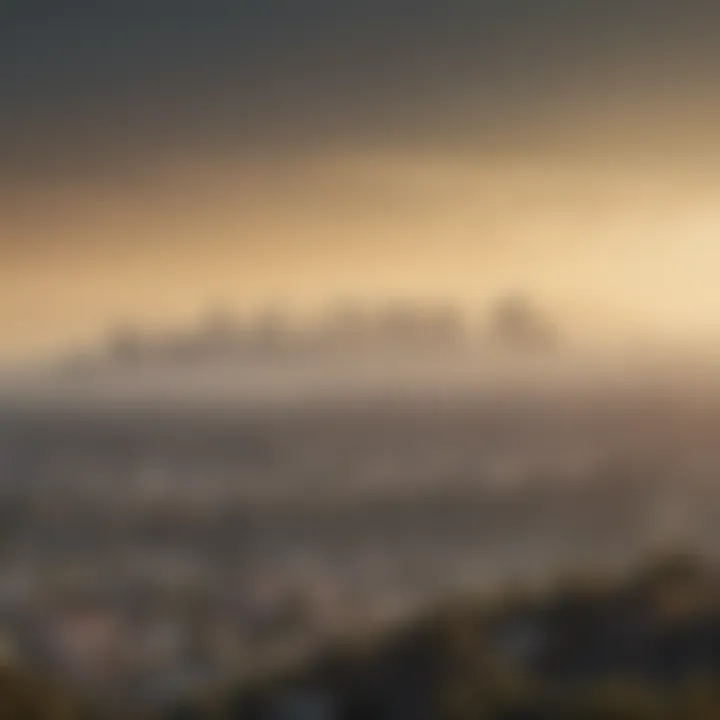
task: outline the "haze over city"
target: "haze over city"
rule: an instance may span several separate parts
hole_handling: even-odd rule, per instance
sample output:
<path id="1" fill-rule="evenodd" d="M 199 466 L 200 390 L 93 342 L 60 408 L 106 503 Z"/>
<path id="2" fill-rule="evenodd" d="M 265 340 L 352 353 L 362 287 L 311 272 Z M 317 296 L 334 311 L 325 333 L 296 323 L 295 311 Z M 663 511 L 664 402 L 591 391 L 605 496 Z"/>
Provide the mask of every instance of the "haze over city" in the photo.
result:
<path id="1" fill-rule="evenodd" d="M 249 314 L 271 305 L 301 316 L 347 297 L 369 301 L 401 297 L 448 297 L 471 310 L 499 293 L 518 290 L 535 295 L 586 342 L 625 342 L 630 337 L 715 349 L 720 296 L 717 291 L 718 101 L 714 73 L 719 12 L 703 2 L 508 0 L 472 3 L 392 2 L 190 2 L 104 6 L 9 3 L 3 10 L 0 41 L 3 164 L 0 170 L 2 355 L 23 358 L 89 342 L 120 321 L 158 327 L 187 322 L 218 304 Z"/>

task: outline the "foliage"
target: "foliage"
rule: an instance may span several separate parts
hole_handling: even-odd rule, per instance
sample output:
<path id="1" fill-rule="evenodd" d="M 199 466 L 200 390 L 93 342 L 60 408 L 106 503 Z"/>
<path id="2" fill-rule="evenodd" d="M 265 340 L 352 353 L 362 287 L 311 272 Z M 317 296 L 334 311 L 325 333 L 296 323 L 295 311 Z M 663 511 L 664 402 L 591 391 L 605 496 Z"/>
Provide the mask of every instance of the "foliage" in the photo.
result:
<path id="1" fill-rule="evenodd" d="M 672 556 L 615 583 L 576 579 L 566 580 L 545 597 L 510 597 L 489 607 L 481 601 L 460 603 L 435 611 L 417 623 L 385 637 L 368 650 L 337 649 L 298 669 L 230 692 L 213 715 L 198 706 L 194 717 L 259 720 L 293 717 L 278 711 L 278 700 L 304 691 L 333 701 L 333 720 L 574 720 L 706 720 L 720 717 L 720 575 L 686 557 Z"/>

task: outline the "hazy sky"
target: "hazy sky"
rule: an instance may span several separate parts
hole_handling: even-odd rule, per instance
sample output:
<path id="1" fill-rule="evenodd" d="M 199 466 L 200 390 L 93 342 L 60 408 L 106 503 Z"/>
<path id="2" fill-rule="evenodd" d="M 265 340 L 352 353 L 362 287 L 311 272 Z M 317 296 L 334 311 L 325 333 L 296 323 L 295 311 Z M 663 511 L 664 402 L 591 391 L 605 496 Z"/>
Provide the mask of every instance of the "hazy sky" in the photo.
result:
<path id="1" fill-rule="evenodd" d="M 151 324 L 176 323 L 218 304 L 248 311 L 273 303 L 300 313 L 344 296 L 371 300 L 391 296 L 454 298 L 472 308 L 504 289 L 528 290 L 586 337 L 603 338 L 638 330 L 696 341 L 720 340 L 720 6 L 693 0 L 131 0 L 117 2 L 8 0 L 0 11 L 0 354 L 22 354 L 80 342 L 125 319 Z"/>

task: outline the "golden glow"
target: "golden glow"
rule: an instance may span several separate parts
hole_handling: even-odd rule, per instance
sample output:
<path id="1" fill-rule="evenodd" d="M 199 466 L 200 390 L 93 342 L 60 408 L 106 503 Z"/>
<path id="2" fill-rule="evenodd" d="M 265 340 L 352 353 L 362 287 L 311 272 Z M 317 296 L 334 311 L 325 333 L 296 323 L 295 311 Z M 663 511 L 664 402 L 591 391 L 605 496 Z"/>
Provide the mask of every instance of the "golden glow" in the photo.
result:
<path id="1" fill-rule="evenodd" d="M 654 165 L 578 156 L 473 156 L 461 158 L 428 154 L 338 152 L 286 164 L 228 162 L 213 166 L 198 162 L 172 163 L 141 181 L 16 190 L 2 207 L 5 256 L 0 271 L 0 323 L 3 328 L 2 351 L 15 353 L 66 345 L 99 334 L 110 324 L 128 318 L 145 324 L 180 323 L 219 303 L 247 312 L 271 302 L 302 314 L 344 296 L 372 300 L 398 295 L 453 298 L 470 309 L 478 309 L 496 293 L 516 287 L 535 294 L 587 340 L 641 329 L 687 340 L 712 339 L 720 314 L 720 288 L 715 275 L 720 263 L 720 179 L 692 167 L 660 169 Z"/>

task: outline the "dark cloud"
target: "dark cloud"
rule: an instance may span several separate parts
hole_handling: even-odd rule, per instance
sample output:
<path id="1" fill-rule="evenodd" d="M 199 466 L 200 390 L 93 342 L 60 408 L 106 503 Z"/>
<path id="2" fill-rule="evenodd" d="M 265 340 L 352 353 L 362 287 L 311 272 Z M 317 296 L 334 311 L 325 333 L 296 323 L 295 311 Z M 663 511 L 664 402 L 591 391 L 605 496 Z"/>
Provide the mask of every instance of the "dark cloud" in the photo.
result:
<path id="1" fill-rule="evenodd" d="M 345 142 L 444 137 L 464 142 L 475 134 L 501 134 L 519 128 L 529 133 L 542 115 L 574 95 L 585 99 L 597 85 L 622 84 L 632 71 L 661 82 L 694 76 L 720 55 L 713 50 L 720 10 L 698 0 L 313 0 L 150 0 L 52 2 L 15 0 L 0 9 L 0 145 L 7 168 L 28 172 L 120 164 L 131 157 L 177 150 L 224 154 L 232 147 L 305 146 L 314 142 Z"/>

